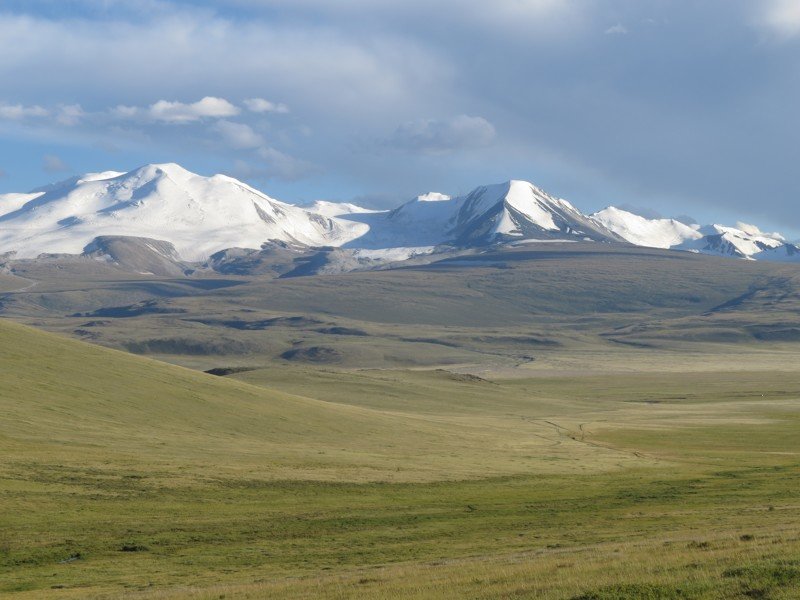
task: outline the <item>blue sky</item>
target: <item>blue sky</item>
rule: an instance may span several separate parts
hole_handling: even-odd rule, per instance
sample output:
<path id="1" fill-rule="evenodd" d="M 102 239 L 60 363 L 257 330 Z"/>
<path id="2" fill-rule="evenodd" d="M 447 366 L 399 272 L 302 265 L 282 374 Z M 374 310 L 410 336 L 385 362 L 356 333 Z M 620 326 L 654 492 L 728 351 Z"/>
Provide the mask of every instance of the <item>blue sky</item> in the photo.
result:
<path id="1" fill-rule="evenodd" d="M 525 178 L 589 211 L 614 203 L 648 207 L 666 215 L 689 214 L 702 221 L 747 221 L 800 238 L 798 162 L 800 87 L 800 3 L 795 0 L 437 0 L 232 0 L 212 1 L 146 0 L 6 0 L 0 4 L 0 192 L 22 191 L 81 172 L 130 169 L 145 163 L 173 161 L 204 174 L 223 172 L 242 178 L 280 199 L 295 202 L 317 199 L 352 200 L 374 206 L 392 206 L 423 191 L 464 192 L 479 184 Z"/>

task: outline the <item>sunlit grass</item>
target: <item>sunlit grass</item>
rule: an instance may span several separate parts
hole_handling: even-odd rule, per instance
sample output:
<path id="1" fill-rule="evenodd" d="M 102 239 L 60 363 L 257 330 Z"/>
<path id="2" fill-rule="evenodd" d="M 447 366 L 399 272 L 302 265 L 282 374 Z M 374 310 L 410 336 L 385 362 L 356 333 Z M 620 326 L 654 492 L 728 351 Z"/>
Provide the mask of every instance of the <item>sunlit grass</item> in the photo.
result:
<path id="1" fill-rule="evenodd" d="M 0 595 L 27 597 L 261 598 L 281 597 L 681 599 L 688 598 L 794 598 L 800 585 L 800 517 L 798 512 L 800 375 L 789 371 L 770 373 L 561 377 L 481 381 L 440 371 L 336 373 L 310 369 L 266 370 L 219 378 L 54 337 L 13 325 L 0 324 L 0 450 Z"/>

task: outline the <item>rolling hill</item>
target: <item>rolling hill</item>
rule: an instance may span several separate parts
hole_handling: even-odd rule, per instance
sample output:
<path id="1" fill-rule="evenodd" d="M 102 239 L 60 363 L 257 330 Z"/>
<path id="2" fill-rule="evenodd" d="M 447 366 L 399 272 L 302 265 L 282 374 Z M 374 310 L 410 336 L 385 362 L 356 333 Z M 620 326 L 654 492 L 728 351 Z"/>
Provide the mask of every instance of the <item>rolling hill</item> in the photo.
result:
<path id="1" fill-rule="evenodd" d="M 0 427 L 0 443 L 6 467 L 31 461 L 25 468 L 57 463 L 61 469 L 102 468 L 104 462 L 124 463 L 135 461 L 158 473 L 177 462 L 189 477 L 227 477 L 246 470 L 249 477 L 265 479 L 424 480 L 478 475 L 491 464 L 490 455 L 508 464 L 495 463 L 491 470 L 516 472 L 515 459 L 505 458 L 504 445 L 487 435 L 481 443 L 477 424 L 444 423 L 318 401 L 307 397 L 293 396 L 48 334 L 5 321 L 0 321 L 0 357 L 4 368 L 0 383 L 0 409 L 4 415 Z M 430 461 L 430 451 L 449 448 L 439 461 Z"/>

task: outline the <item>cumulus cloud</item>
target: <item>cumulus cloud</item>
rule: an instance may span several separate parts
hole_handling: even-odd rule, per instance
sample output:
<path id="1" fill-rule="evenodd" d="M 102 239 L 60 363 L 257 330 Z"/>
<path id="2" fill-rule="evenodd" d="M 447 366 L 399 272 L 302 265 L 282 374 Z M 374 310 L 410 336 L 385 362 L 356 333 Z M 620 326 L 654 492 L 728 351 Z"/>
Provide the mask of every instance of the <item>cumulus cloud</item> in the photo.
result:
<path id="1" fill-rule="evenodd" d="M 220 135 L 224 142 L 233 148 L 238 149 L 248 149 L 261 147 L 265 143 L 263 137 L 254 131 L 249 125 L 242 123 L 238 123 L 226 120 L 220 120 L 212 126 L 212 130 Z"/>
<path id="2" fill-rule="evenodd" d="M 284 114 L 289 112 L 288 106 L 282 103 L 274 103 L 268 100 L 261 98 L 253 98 L 244 100 L 244 104 L 251 112 L 258 113 L 279 113 Z"/>
<path id="3" fill-rule="evenodd" d="M 445 119 L 422 119 L 408 122 L 400 126 L 389 140 L 391 146 L 408 151 L 435 154 L 443 154 L 459 150 L 484 147 L 492 143 L 496 137 L 495 127 L 483 117 L 476 117 L 465 115 L 459 115 Z"/>
<path id="4" fill-rule="evenodd" d="M 39 105 L 27 106 L 20 104 L 16 104 L 12 105 L 8 104 L 0 104 L 0 119 L 11 120 L 21 120 L 30 117 L 45 117 L 50 113 Z"/>
<path id="5" fill-rule="evenodd" d="M 70 167 L 61 158 L 55 155 L 45 155 L 43 158 L 43 162 L 42 169 L 48 173 L 56 173 L 68 171 Z"/>
<path id="6" fill-rule="evenodd" d="M 240 115 L 241 109 L 225 99 L 208 96 L 194 103 L 160 100 L 148 106 L 141 107 L 137 106 L 119 105 L 112 108 L 92 113 L 86 112 L 80 104 L 60 104 L 46 108 L 39 105 L 7 104 L 0 104 L 0 119 L 19 121 L 34 117 L 65 126 L 74 126 L 85 120 L 96 122 L 112 120 L 133 120 L 169 124 L 179 124 L 195 122 L 207 119 L 220 119 Z M 280 105 L 276 105 L 277 111 Z"/>
<path id="7" fill-rule="evenodd" d="M 139 118 L 173 124 L 181 124 L 193 122 L 208 118 L 222 118 L 235 116 L 241 113 L 240 109 L 224 98 L 207 96 L 193 103 L 185 103 L 177 101 L 160 100 L 144 108 L 135 106 L 119 105 L 109 111 L 110 115 L 119 118 L 132 119 Z"/>
<path id="8" fill-rule="evenodd" d="M 208 96 L 188 105 L 181 102 L 161 100 L 150 106 L 148 113 L 154 120 L 172 123 L 185 123 L 199 120 L 205 118 L 215 118 L 230 117 L 238 114 L 241 110 L 225 99 Z"/>
<path id="9" fill-rule="evenodd" d="M 763 5 L 763 13 L 761 17 L 762 24 L 774 33 L 782 37 L 791 37 L 800 34 L 800 3 L 796 0 L 766 0 Z"/>
<path id="10" fill-rule="evenodd" d="M 207 96 L 193 103 L 185 103 L 177 101 L 160 100 L 146 107 L 119 105 L 109 110 L 108 114 L 114 118 L 127 119 L 137 119 L 172 124 L 183 124 L 195 122 L 205 119 L 223 118 L 235 116 L 241 113 L 241 109 L 225 99 L 211 96 Z"/>

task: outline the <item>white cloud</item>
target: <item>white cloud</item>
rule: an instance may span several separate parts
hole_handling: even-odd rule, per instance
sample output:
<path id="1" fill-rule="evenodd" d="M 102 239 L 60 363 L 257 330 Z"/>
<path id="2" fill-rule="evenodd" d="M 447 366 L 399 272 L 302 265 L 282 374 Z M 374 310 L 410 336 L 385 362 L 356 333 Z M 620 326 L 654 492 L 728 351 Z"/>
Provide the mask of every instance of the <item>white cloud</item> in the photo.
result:
<path id="1" fill-rule="evenodd" d="M 196 102 L 189 104 L 160 100 L 149 107 L 147 115 L 154 120 L 172 123 L 184 123 L 196 121 L 205 118 L 221 118 L 235 116 L 241 112 L 239 108 L 222 98 L 208 96 Z"/>
<path id="2" fill-rule="evenodd" d="M 493 125 L 482 117 L 476 117 L 465 115 L 460 115 L 447 119 L 422 119 L 408 122 L 400 126 L 389 140 L 389 145 L 402 149 L 414 152 L 423 152 L 431 154 L 442 154 L 463 149 L 484 147 L 492 143 L 496 137 L 496 131 Z"/>
<path id="3" fill-rule="evenodd" d="M 25 106 L 21 104 L 10 105 L 6 104 L 0 104 L 0 119 L 13 120 L 21 120 L 30 117 L 43 117 L 49 114 L 47 110 L 39 106 Z"/>
<path id="4" fill-rule="evenodd" d="M 800 34 L 800 2 L 797 0 L 766 0 L 763 5 L 763 11 L 760 21 L 767 29 L 781 37 L 787 38 Z"/>
<path id="5" fill-rule="evenodd" d="M 284 114 L 289 112 L 288 107 L 282 103 L 274 103 L 268 100 L 261 98 L 244 99 L 245 106 L 252 112 L 257 113 L 267 113 L 271 112 Z"/>
<path id="6" fill-rule="evenodd" d="M 43 170 L 49 173 L 54 173 L 68 171 L 69 167 L 61 158 L 55 155 L 47 155 L 43 157 Z"/>
<path id="7" fill-rule="evenodd" d="M 621 23 L 618 23 L 605 30 L 605 35 L 624 35 L 628 33 L 628 29 Z"/>
<path id="8" fill-rule="evenodd" d="M 241 123 L 237 123 L 225 120 L 220 120 L 212 126 L 212 130 L 219 134 L 226 143 L 233 148 L 238 149 L 244 149 L 257 148 L 263 146 L 265 142 L 262 136 L 255 132 L 249 125 Z"/>

